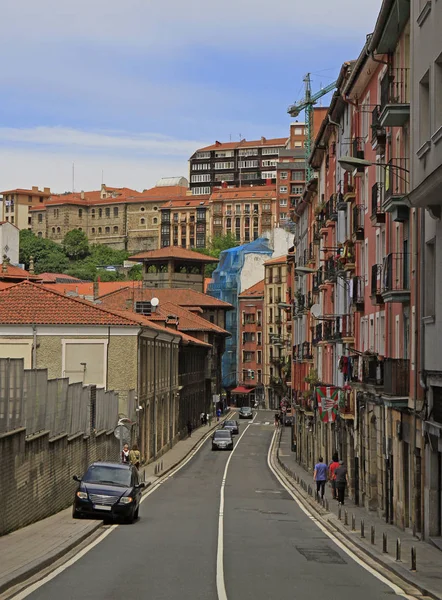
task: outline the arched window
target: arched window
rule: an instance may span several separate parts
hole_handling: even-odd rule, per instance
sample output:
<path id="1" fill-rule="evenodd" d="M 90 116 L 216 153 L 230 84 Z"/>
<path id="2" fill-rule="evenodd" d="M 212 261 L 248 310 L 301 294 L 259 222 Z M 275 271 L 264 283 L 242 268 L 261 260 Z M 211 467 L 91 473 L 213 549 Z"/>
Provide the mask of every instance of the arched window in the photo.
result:
<path id="1" fill-rule="evenodd" d="M 140 220 L 140 224 L 143 225 L 145 224 L 145 218 L 141 218 Z"/>
<path id="2" fill-rule="evenodd" d="M 113 228 L 113 232 L 114 234 L 118 234 L 118 226 L 114 226 Z"/>
<path id="3" fill-rule="evenodd" d="M 91 210 L 91 218 L 95 218 L 95 210 L 93 207 Z"/>
<path id="4" fill-rule="evenodd" d="M 100 226 L 98 229 L 98 234 L 101 234 L 102 233 L 102 229 Z"/>
<path id="5" fill-rule="evenodd" d="M 78 214 L 79 218 L 82 218 L 82 214 L 83 212 L 82 208 L 79 208 L 78 210 Z"/>
<path id="6" fill-rule="evenodd" d="M 57 233 L 60 233 L 61 231 L 60 227 L 57 227 Z"/>
<path id="7" fill-rule="evenodd" d="M 158 222 L 158 220 L 155 216 L 153 219 L 153 224 L 157 224 Z"/>
<path id="8" fill-rule="evenodd" d="M 110 233 L 110 227 L 105 227 L 105 233 L 108 234 Z"/>
<path id="9" fill-rule="evenodd" d="M 102 216 L 102 208 L 99 208 L 98 215 L 101 219 Z"/>
<path id="10" fill-rule="evenodd" d="M 95 234 L 95 229 L 94 226 L 91 230 L 92 234 Z"/>
<path id="11" fill-rule="evenodd" d="M 42 233 L 40 230 L 38 233 L 38 237 L 41 238 L 43 237 Z"/>
<path id="12" fill-rule="evenodd" d="M 52 233 L 54 234 L 56 232 L 56 228 L 54 227 L 52 227 Z"/>

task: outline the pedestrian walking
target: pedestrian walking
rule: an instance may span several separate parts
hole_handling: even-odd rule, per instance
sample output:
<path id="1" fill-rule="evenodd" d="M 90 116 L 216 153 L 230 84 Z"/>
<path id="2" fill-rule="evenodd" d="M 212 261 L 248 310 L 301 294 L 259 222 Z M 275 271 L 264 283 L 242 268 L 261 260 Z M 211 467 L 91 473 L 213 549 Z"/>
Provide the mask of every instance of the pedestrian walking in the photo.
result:
<path id="1" fill-rule="evenodd" d="M 279 428 L 280 422 L 280 418 L 279 413 L 275 413 L 275 428 Z"/>
<path id="2" fill-rule="evenodd" d="M 219 407 L 216 412 L 217 417 L 217 421 L 219 421 L 221 416 L 221 411 Z"/>
<path id="3" fill-rule="evenodd" d="M 201 425 L 202 427 L 205 423 L 205 412 L 202 412 L 200 415 L 200 419 Z"/>
<path id="4" fill-rule="evenodd" d="M 211 426 L 212 420 L 212 414 L 210 413 L 207 415 L 209 427 Z"/>
<path id="5" fill-rule="evenodd" d="M 339 466 L 339 459 L 338 454 L 336 451 L 332 456 L 332 460 L 329 465 L 328 469 L 329 471 L 329 479 L 331 483 L 332 491 L 332 498 L 336 500 L 337 499 L 336 482 L 336 477 L 335 472 L 336 470 Z"/>
<path id="6" fill-rule="evenodd" d="M 129 464 L 130 462 L 130 453 L 129 446 L 126 442 L 126 444 L 124 444 L 121 455 L 121 462 L 124 464 Z"/>
<path id="7" fill-rule="evenodd" d="M 327 479 L 327 475 L 328 467 L 324 462 L 322 456 L 320 456 L 318 462 L 315 466 L 314 471 L 314 480 L 316 483 L 316 494 L 319 500 L 320 494 L 322 499 L 324 498 L 325 490 L 325 486 Z"/>
<path id="8" fill-rule="evenodd" d="M 141 462 L 141 455 L 137 445 L 135 443 L 129 453 L 129 457 L 130 463 L 138 469 L 139 469 Z"/>
<path id="9" fill-rule="evenodd" d="M 345 465 L 343 460 L 339 460 L 339 466 L 335 470 L 336 482 L 337 498 L 340 505 L 344 505 L 345 497 L 345 490 L 348 483 L 348 477 L 347 468 Z"/>
<path id="10" fill-rule="evenodd" d="M 191 437 L 192 429 L 192 425 L 190 419 L 187 423 L 187 427 L 188 435 L 189 439 Z"/>
<path id="11" fill-rule="evenodd" d="M 205 413 L 205 424 L 206 426 L 209 422 L 209 413 Z"/>

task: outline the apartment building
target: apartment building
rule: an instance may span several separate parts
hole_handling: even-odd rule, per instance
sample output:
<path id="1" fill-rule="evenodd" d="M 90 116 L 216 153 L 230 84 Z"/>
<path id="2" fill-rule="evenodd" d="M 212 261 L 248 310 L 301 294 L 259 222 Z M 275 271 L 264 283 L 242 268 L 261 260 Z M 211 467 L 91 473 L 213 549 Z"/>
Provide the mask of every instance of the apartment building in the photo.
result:
<path id="1" fill-rule="evenodd" d="M 73 229 L 79 229 L 85 232 L 90 242 L 105 244 L 117 249 L 126 249 L 132 252 L 159 248 L 158 233 L 160 226 L 160 208 L 166 203 L 187 192 L 187 180 L 183 178 L 168 178 L 159 181 L 154 188 L 140 192 L 127 188 L 110 188 L 103 183 L 100 190 L 70 194 L 52 195 L 42 203 L 33 207 L 29 210 L 32 231 L 39 237 L 47 238 L 60 243 L 67 232 Z"/>
<path id="2" fill-rule="evenodd" d="M 276 225 L 277 213 L 276 185 L 255 186 L 216 189 L 211 195 L 209 203 L 210 209 L 210 237 L 226 235 L 233 235 L 240 245 L 258 239 L 263 233 L 271 231 Z"/>
<path id="3" fill-rule="evenodd" d="M 276 166 L 280 150 L 286 147 L 288 139 L 284 138 L 267 139 L 263 136 L 260 140 L 250 141 L 243 139 L 237 142 L 221 142 L 217 141 L 212 145 L 199 149 L 189 158 L 189 172 L 190 188 L 193 195 L 203 195 L 210 194 L 214 188 L 225 184 L 238 187 L 251 185 L 258 186 L 276 182 Z"/>
<path id="4" fill-rule="evenodd" d="M 0 192 L 0 221 L 5 221 L 10 223 L 21 229 L 31 229 L 31 223 L 30 208 L 34 206 L 40 206 L 46 202 L 51 196 L 50 188 L 44 188 L 41 192 L 36 185 L 30 189 L 17 189 Z"/>
<path id="5" fill-rule="evenodd" d="M 296 208 L 304 191 L 306 180 L 306 173 L 305 152 L 302 147 L 297 149 L 287 149 L 281 150 L 277 166 L 277 181 L 276 188 L 277 192 L 276 213 L 276 222 L 283 227 L 288 225 L 296 220 L 295 213 Z"/>
<path id="6" fill-rule="evenodd" d="M 410 20 L 411 47 L 410 52 L 412 58 L 410 86 L 411 94 L 411 152 L 409 156 L 411 169 L 411 191 L 408 197 L 410 203 L 412 224 L 419 234 L 420 276 L 417 284 L 422 296 L 416 300 L 419 308 L 413 324 L 418 324 L 419 336 L 415 350 L 418 350 L 415 386 L 425 393 L 425 404 L 418 397 L 414 410 L 424 409 L 423 434 L 423 444 L 416 457 L 416 470 L 422 468 L 425 474 L 422 487 L 418 476 L 413 479 L 416 496 L 422 495 L 422 529 L 426 539 L 439 539 L 442 534 L 442 380 L 440 323 L 442 319 L 442 305 L 441 300 L 442 278 L 439 258 L 442 252 L 441 195 L 442 183 L 442 38 L 440 33 L 442 26 L 442 6 L 440 2 L 412 2 Z M 417 382 L 417 372 L 421 375 Z"/>
<path id="7" fill-rule="evenodd" d="M 210 228 L 209 209 L 209 196 L 199 196 L 197 200 L 190 195 L 184 195 L 171 200 L 163 205 L 160 210 L 161 226 L 158 230 L 159 240 L 159 244 L 161 248 L 169 246 L 177 246 L 188 249 L 193 248 L 205 248 L 211 236 Z"/>
<path id="8" fill-rule="evenodd" d="M 273 258 L 264 263 L 265 272 L 264 287 L 264 371 L 263 376 L 267 405 L 271 409 L 279 408 L 281 401 L 291 398 L 291 345 L 290 324 L 286 310 L 287 302 L 287 258 L 285 254 L 284 256 Z"/>
<path id="9" fill-rule="evenodd" d="M 264 348 L 263 340 L 265 323 L 263 318 L 264 312 L 264 279 L 238 295 L 238 310 L 240 319 L 239 326 L 238 373 L 239 384 L 247 390 L 247 404 L 252 406 L 256 398 L 260 402 L 263 398 L 263 374 L 264 362 L 263 358 Z M 238 394 L 245 391 L 240 389 Z"/>

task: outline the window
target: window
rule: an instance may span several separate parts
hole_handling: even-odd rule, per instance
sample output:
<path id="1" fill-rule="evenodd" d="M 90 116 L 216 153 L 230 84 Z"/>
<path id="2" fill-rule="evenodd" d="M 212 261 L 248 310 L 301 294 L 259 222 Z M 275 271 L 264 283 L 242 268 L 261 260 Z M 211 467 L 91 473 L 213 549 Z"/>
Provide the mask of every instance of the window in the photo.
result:
<path id="1" fill-rule="evenodd" d="M 153 219 L 153 224 L 157 224 L 158 222 L 158 220 L 155 216 Z"/>
<path id="2" fill-rule="evenodd" d="M 302 186 L 292 185 L 291 188 L 291 194 L 294 195 L 299 195 L 303 193 L 303 188 Z"/>
<path id="3" fill-rule="evenodd" d="M 303 128 L 300 127 L 296 127 L 294 130 L 294 134 L 297 135 L 303 135 Z"/>
<path id="4" fill-rule="evenodd" d="M 282 207 L 286 207 L 287 205 L 287 198 L 281 198 L 279 202 L 279 205 Z"/>
<path id="5" fill-rule="evenodd" d="M 113 212 L 114 217 L 118 217 L 119 213 L 119 209 L 118 207 L 114 207 Z"/>
<path id="6" fill-rule="evenodd" d="M 287 213 L 285 212 L 281 212 L 280 215 L 280 219 L 282 220 L 286 220 L 287 218 Z"/>
<path id="7" fill-rule="evenodd" d="M 91 210 L 91 218 L 95 218 L 95 210 L 93 207 Z"/>
<path id="8" fill-rule="evenodd" d="M 39 213 L 38 216 L 38 223 L 42 223 L 43 221 L 43 217 L 42 213 Z"/>
<path id="9" fill-rule="evenodd" d="M 228 162 L 216 162 L 214 165 L 215 170 L 226 169 L 234 169 L 235 167 L 235 163 L 232 161 Z"/>
<path id="10" fill-rule="evenodd" d="M 210 151 L 202 151 L 196 153 L 196 158 L 199 159 L 210 159 L 211 154 Z"/>
<path id="11" fill-rule="evenodd" d="M 96 231 L 94 227 L 93 226 L 91 230 L 92 234 L 95 234 L 95 230 Z"/>
<path id="12" fill-rule="evenodd" d="M 262 160 L 262 167 L 272 167 L 276 166 L 277 162 L 277 160 L 275 159 L 272 159 L 268 160 Z"/>
<path id="13" fill-rule="evenodd" d="M 40 230 L 38 233 L 38 237 L 41 238 L 42 238 L 42 233 Z"/>
<path id="14" fill-rule="evenodd" d="M 110 227 L 105 227 L 105 233 L 108 234 L 110 233 Z"/>
<path id="15" fill-rule="evenodd" d="M 263 148 L 262 151 L 262 155 L 279 155 L 279 148 L 269 147 L 267 148 Z"/>
<path id="16" fill-rule="evenodd" d="M 118 234 L 119 228 L 118 230 L 118 226 L 114 226 L 113 228 L 113 232 L 114 234 Z"/>
<path id="17" fill-rule="evenodd" d="M 99 218 L 101 218 L 103 213 L 102 208 L 99 208 L 98 213 Z"/>
<path id="18" fill-rule="evenodd" d="M 218 182 L 227 181 L 233 181 L 235 177 L 234 174 L 235 173 L 223 173 L 219 174 L 215 174 L 214 177 L 214 181 Z M 210 181 L 210 180 L 211 179 L 207 180 Z"/>
<path id="19" fill-rule="evenodd" d="M 82 218 L 83 211 L 80 207 L 80 209 L 78 209 L 78 217 L 81 218 Z"/>
<path id="20" fill-rule="evenodd" d="M 57 234 L 60 234 L 61 232 L 61 228 L 59 227 L 57 227 Z"/>
<path id="21" fill-rule="evenodd" d="M 260 174 L 255 172 L 247 172 L 245 173 L 241 173 L 241 180 L 253 180 L 260 179 Z"/>
<path id="22" fill-rule="evenodd" d="M 210 182 L 211 180 L 211 175 L 209 174 L 203 174 L 199 175 L 192 175 L 191 178 L 191 182 L 197 183 L 204 182 Z"/>
<path id="23" fill-rule="evenodd" d="M 98 229 L 98 234 L 101 234 L 102 233 L 102 229 L 100 226 Z"/>
<path id="24" fill-rule="evenodd" d="M 58 218 L 59 216 L 59 210 L 58 208 L 54 208 L 53 214 L 55 218 Z"/>
<path id="25" fill-rule="evenodd" d="M 261 178 L 264 179 L 276 179 L 276 171 L 265 171 L 261 172 Z"/>
<path id="26" fill-rule="evenodd" d="M 252 148 L 248 149 L 240 149 L 239 152 L 239 156 L 242 157 L 253 156 L 257 156 L 258 154 L 258 149 L 256 148 Z"/>
<path id="27" fill-rule="evenodd" d="M 433 95 L 434 103 L 434 132 L 438 131 L 439 128 L 442 127 L 442 52 L 435 61 L 434 78 L 435 87 Z"/>
<path id="28" fill-rule="evenodd" d="M 304 172 L 305 171 L 295 170 L 292 175 L 293 176 L 293 180 L 298 181 L 304 181 L 305 177 Z"/>
<path id="29" fill-rule="evenodd" d="M 361 136 L 365 142 L 368 136 L 369 128 L 369 119 L 371 118 L 370 113 L 370 94 L 368 93 L 365 97 L 362 103 L 361 108 Z"/>
<path id="30" fill-rule="evenodd" d="M 425 254 L 425 272 L 424 276 L 425 296 L 424 317 L 430 317 L 435 315 L 436 287 L 435 285 L 436 281 L 436 251 L 435 241 L 434 239 L 426 243 Z"/>
<path id="31" fill-rule="evenodd" d="M 194 163 L 192 166 L 192 170 L 209 170 L 211 165 L 209 164 L 211 163 Z"/>
<path id="32" fill-rule="evenodd" d="M 297 148 L 302 148 L 302 142 L 300 141 L 295 141 L 294 143 L 294 147 Z"/>
<path id="33" fill-rule="evenodd" d="M 110 208 L 108 207 L 109 208 L 105 208 L 105 215 L 106 217 L 110 217 Z"/>
<path id="34" fill-rule="evenodd" d="M 56 230 L 56 228 L 54 227 L 52 227 L 52 233 L 55 234 Z"/>
<path id="35" fill-rule="evenodd" d="M 285 185 L 281 186 L 280 185 L 279 192 L 282 193 L 287 193 L 288 189 L 289 188 Z"/>
<path id="36" fill-rule="evenodd" d="M 283 180 L 287 180 L 288 178 L 288 172 L 286 171 L 282 171 L 280 174 L 280 179 Z"/>
<path id="37" fill-rule="evenodd" d="M 259 166 L 259 161 L 257 160 L 244 160 L 242 161 L 238 161 L 238 168 L 255 168 Z"/>
<path id="38" fill-rule="evenodd" d="M 211 187 L 209 186 L 205 187 L 196 187 L 192 189 L 192 194 L 195 195 L 199 195 L 210 194 L 211 192 Z"/>
<path id="39" fill-rule="evenodd" d="M 32 203 L 32 197 L 30 194 L 28 197 L 28 202 Z"/>
<path id="40" fill-rule="evenodd" d="M 257 370 L 257 380 L 260 384 L 262 381 L 262 372 L 261 370 Z"/>
<path id="41" fill-rule="evenodd" d="M 229 158 L 234 157 L 234 151 L 232 150 L 229 151 L 225 150 L 223 151 L 216 151 L 215 154 L 215 158 Z"/>
<path id="42" fill-rule="evenodd" d="M 419 143 L 420 147 L 421 146 L 430 139 L 430 96 L 429 75 L 429 71 L 428 71 L 421 80 L 419 84 Z"/>

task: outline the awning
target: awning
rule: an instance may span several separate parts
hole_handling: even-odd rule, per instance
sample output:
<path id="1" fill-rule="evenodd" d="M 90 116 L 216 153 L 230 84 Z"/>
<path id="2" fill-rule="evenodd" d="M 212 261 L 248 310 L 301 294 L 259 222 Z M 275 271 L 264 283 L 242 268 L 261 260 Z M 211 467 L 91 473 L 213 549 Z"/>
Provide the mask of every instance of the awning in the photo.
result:
<path id="1" fill-rule="evenodd" d="M 239 386 L 230 391 L 233 394 L 248 394 L 253 391 L 253 389 L 249 389 L 242 386 Z"/>

